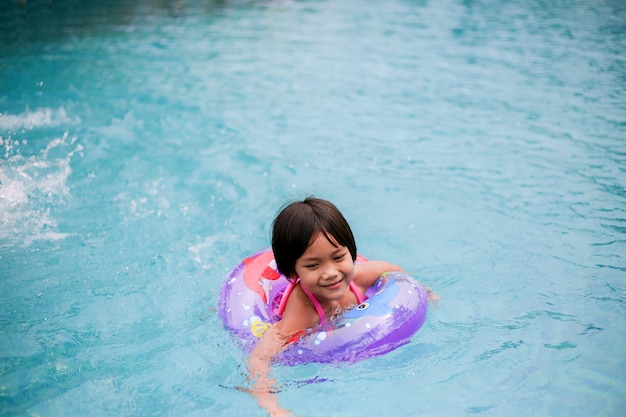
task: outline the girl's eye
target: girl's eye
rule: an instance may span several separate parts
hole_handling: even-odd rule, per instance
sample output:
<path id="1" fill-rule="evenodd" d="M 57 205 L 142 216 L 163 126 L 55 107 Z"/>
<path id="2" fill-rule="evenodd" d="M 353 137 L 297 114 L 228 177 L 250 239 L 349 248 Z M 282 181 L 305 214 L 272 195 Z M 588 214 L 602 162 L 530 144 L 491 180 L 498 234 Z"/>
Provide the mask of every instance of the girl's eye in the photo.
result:
<path id="1" fill-rule="evenodd" d="M 333 259 L 336 261 L 340 261 L 344 259 L 343 258 L 345 257 L 345 254 L 342 254 L 337 256 Z"/>
<path id="2" fill-rule="evenodd" d="M 313 269 L 319 265 L 317 264 L 308 264 L 304 266 L 306 267 L 305 268 L 309 269 Z"/>

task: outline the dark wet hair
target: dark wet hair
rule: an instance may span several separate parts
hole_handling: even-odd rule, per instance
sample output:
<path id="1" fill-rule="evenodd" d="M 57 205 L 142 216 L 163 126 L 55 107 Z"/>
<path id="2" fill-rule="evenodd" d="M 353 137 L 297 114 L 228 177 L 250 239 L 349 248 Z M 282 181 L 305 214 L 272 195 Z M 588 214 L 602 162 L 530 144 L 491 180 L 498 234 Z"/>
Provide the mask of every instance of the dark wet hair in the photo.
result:
<path id="1" fill-rule="evenodd" d="M 293 202 L 283 207 L 272 223 L 272 248 L 279 272 L 289 278 L 296 277 L 295 263 L 303 254 L 312 242 L 313 238 L 322 233 L 331 244 L 335 245 L 334 241 L 340 245 L 347 247 L 354 262 L 357 255 L 356 245 L 352 231 L 346 220 L 339 210 L 329 201 L 312 197 L 308 197 L 302 201 Z"/>

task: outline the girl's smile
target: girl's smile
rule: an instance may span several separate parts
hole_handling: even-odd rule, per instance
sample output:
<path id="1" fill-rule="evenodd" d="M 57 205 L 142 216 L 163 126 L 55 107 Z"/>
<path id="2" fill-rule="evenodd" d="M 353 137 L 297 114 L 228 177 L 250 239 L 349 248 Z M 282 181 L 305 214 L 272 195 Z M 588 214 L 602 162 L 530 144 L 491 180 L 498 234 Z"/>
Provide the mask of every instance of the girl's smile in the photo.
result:
<path id="1" fill-rule="evenodd" d="M 343 278 L 340 279 L 334 282 L 332 282 L 328 284 L 321 284 L 321 286 L 326 288 L 333 289 L 339 288 L 341 283 L 343 280 Z"/>

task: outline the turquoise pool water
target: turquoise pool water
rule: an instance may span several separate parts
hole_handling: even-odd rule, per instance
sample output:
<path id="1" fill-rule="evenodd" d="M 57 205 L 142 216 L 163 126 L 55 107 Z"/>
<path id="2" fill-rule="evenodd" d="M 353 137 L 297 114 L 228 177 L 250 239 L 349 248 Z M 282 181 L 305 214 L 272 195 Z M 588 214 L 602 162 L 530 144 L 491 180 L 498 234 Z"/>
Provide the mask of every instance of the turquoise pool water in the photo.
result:
<path id="1" fill-rule="evenodd" d="M 301 416 L 622 416 L 626 407 L 626 60 L 626 8 L 621 1 L 350 1 L 114 1 L 100 7 L 73 1 L 4 1 L 0 9 L 3 28 L 0 42 L 0 415 L 14 416 L 263 416 L 251 397 L 230 388 L 245 383 L 242 357 L 216 317 L 216 294 L 225 275 L 245 256 L 268 245 L 269 223 L 282 203 L 311 194 L 332 200 L 352 224 L 360 253 L 403 265 L 443 297 L 410 344 L 384 356 L 349 366 L 310 365 L 275 369 L 282 404 Z"/>

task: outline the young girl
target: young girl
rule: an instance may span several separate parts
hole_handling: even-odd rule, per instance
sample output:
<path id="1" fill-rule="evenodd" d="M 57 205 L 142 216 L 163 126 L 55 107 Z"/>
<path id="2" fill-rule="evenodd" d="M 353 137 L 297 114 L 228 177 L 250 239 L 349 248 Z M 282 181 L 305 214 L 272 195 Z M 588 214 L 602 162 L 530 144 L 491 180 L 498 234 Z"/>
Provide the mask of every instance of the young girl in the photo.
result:
<path id="1" fill-rule="evenodd" d="M 293 282 L 284 295 L 281 320 L 266 332 L 252 352 L 248 360 L 248 371 L 252 379 L 252 392 L 261 407 L 265 408 L 271 416 L 291 416 L 290 412 L 281 408 L 273 391 L 273 382 L 269 377 L 271 360 L 308 329 L 324 323 L 338 315 L 345 309 L 358 305 L 362 302 L 366 291 L 383 272 L 402 271 L 401 267 L 382 261 L 370 261 L 355 266 L 357 251 L 353 234 L 345 218 L 333 204 L 324 200 L 310 197 L 300 202 L 294 202 L 283 208 L 274 221 L 272 227 L 272 247 L 278 271 Z"/>

